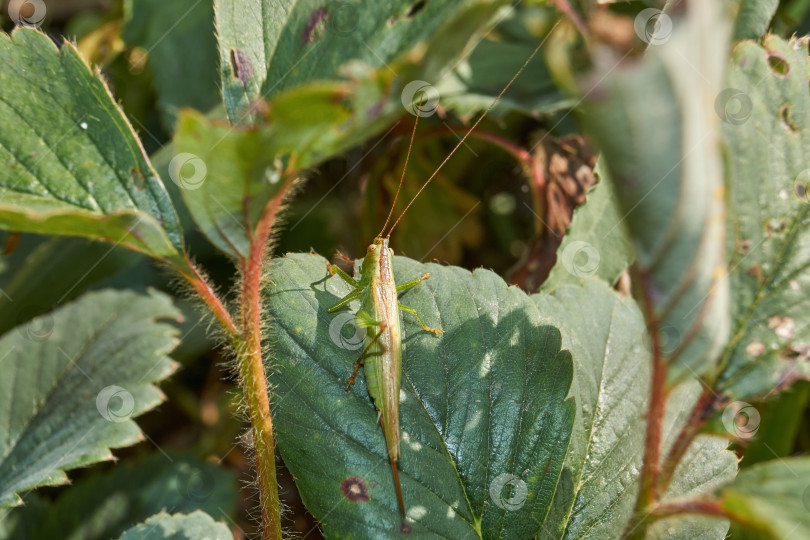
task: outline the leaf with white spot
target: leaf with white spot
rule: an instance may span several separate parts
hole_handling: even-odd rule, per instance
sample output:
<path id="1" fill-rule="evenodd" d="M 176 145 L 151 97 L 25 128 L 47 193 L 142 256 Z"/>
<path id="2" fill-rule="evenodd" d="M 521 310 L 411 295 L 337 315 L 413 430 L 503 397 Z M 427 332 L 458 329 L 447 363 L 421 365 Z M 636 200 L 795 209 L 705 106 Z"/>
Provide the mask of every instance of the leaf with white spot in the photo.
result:
<path id="1" fill-rule="evenodd" d="M 83 236 L 106 240 L 184 266 L 180 226 L 169 196 L 146 156 L 140 143 L 97 72 L 88 67 L 73 45 L 66 43 L 58 50 L 48 36 L 33 29 L 21 28 L 8 35 L 0 32 L 0 228 L 47 234 Z"/>
<path id="2" fill-rule="evenodd" d="M 794 379 L 810 377 L 810 208 L 810 93 L 807 82 L 810 75 L 807 38 L 787 41 L 771 34 L 761 44 L 746 42 L 735 48 L 726 89 L 716 103 L 725 114 L 724 134 L 729 154 L 727 180 L 729 206 L 727 228 L 728 232 L 729 274 L 732 291 L 732 336 L 722 359 L 723 370 L 718 379 L 718 391 L 740 399 L 787 387 Z"/>

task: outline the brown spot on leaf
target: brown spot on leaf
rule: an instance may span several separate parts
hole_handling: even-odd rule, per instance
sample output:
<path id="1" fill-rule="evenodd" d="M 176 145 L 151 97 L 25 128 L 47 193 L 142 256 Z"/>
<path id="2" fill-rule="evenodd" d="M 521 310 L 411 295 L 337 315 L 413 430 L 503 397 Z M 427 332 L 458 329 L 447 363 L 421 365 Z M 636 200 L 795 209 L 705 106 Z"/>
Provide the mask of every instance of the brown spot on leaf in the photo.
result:
<path id="1" fill-rule="evenodd" d="M 757 265 L 755 265 L 748 268 L 746 272 L 747 274 L 753 276 L 756 280 L 760 282 L 764 282 L 764 276 L 763 278 L 761 267 Z"/>
<path id="2" fill-rule="evenodd" d="M 230 49 L 230 59 L 233 77 L 241 82 L 245 85 L 254 78 L 254 69 L 248 57 L 240 51 L 235 49 Z"/>
<path id="3" fill-rule="evenodd" d="M 752 341 L 745 349 L 747 353 L 754 357 L 760 356 L 765 350 L 765 345 L 760 341 Z"/>
<path id="4" fill-rule="evenodd" d="M 345 497 L 353 502 L 365 502 L 369 500 L 368 490 L 365 483 L 358 477 L 353 476 L 346 479 L 341 483 L 340 487 Z"/>
<path id="5" fill-rule="evenodd" d="M 326 24 L 325 20 L 328 13 L 325 7 L 320 7 L 315 9 L 311 12 L 308 20 L 302 32 L 301 39 L 302 45 L 306 45 L 320 39 Z"/>
<path id="6" fill-rule="evenodd" d="M 399 529 L 400 533 L 405 534 L 411 534 L 413 531 L 413 527 L 408 523 L 403 522 L 400 526 Z"/>
<path id="7" fill-rule="evenodd" d="M 3 255 L 5 256 L 9 255 L 16 250 L 19 244 L 21 237 L 21 232 L 15 231 L 10 233 L 6 241 L 5 246 L 3 251 Z"/>
<path id="8" fill-rule="evenodd" d="M 768 328 L 774 331 L 777 337 L 787 340 L 793 338 L 795 333 L 795 320 L 789 317 L 773 316 L 768 319 Z"/>
<path id="9" fill-rule="evenodd" d="M 131 178 L 136 188 L 141 191 L 145 189 L 145 179 L 143 175 L 138 168 L 131 168 L 130 173 Z"/>

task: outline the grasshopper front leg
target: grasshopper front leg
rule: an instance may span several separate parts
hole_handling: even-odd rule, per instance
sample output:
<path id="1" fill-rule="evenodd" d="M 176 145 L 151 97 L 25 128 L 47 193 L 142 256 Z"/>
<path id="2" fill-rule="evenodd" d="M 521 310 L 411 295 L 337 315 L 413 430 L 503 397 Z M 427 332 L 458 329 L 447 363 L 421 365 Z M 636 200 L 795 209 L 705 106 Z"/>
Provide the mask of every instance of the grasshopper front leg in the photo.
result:
<path id="1" fill-rule="evenodd" d="M 327 310 L 330 314 L 331 313 L 347 305 L 353 301 L 360 298 L 362 291 L 360 287 L 360 283 L 337 266 L 329 263 L 327 263 L 327 271 L 332 276 L 337 275 L 343 279 L 347 283 L 354 288 L 352 291 Z"/>

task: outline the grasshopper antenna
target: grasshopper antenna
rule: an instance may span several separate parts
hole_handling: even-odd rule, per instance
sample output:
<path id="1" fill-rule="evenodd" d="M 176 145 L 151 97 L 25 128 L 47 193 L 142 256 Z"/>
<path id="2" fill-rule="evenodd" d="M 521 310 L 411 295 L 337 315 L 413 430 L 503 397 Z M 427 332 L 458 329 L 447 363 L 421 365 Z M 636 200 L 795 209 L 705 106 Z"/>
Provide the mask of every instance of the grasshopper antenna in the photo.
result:
<path id="1" fill-rule="evenodd" d="M 405 176 L 414 140 L 423 101 L 420 97 L 420 100 L 407 152 L 406 157 L 398 187 L 387 218 L 380 232 L 377 236 L 380 237 L 384 234 L 386 228 L 392 216 Z M 390 237 L 390 230 L 389 233 L 386 237 Z"/>
<path id="2" fill-rule="evenodd" d="M 421 187 L 405 208 L 400 214 L 389 230 L 386 236 L 390 235 L 401 219 L 421 193 L 466 140 L 479 124 L 495 106 L 500 100 L 505 93 L 533 59 L 550 36 L 559 23 L 559 20 L 549 31 L 546 36 L 537 46 L 521 67 L 484 112 L 464 135 L 452 150 L 436 169 L 428 179 Z"/>

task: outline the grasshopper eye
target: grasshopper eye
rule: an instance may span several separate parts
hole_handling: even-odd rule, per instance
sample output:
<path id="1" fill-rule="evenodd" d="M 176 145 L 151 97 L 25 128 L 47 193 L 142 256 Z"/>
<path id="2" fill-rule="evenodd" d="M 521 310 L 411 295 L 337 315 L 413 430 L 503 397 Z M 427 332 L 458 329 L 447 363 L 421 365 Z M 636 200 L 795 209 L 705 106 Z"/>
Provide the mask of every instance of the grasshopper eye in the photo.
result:
<path id="1" fill-rule="evenodd" d="M 376 249 L 376 245 L 374 244 L 372 244 L 368 246 L 367 251 L 370 252 L 374 251 Z"/>

